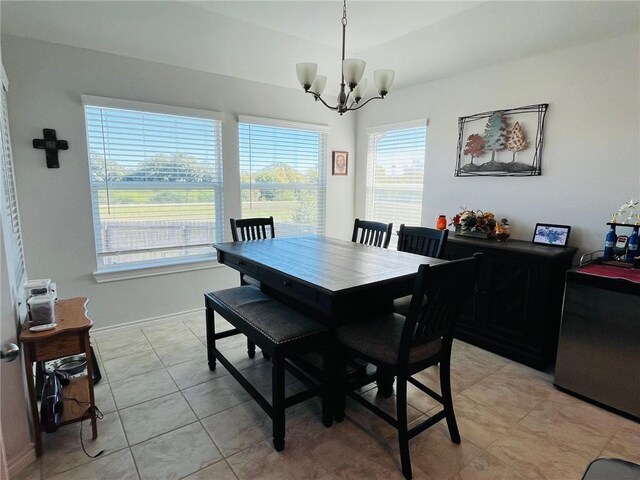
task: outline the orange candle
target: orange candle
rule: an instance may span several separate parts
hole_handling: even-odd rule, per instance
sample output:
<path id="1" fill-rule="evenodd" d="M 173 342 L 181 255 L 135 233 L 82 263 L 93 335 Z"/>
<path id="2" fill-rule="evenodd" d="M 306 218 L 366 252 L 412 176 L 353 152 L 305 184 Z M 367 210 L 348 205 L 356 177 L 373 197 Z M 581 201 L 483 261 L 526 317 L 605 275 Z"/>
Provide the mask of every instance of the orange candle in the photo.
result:
<path id="1" fill-rule="evenodd" d="M 439 215 L 437 219 L 436 228 L 439 230 L 445 230 L 447 227 L 447 220 L 445 215 Z"/>

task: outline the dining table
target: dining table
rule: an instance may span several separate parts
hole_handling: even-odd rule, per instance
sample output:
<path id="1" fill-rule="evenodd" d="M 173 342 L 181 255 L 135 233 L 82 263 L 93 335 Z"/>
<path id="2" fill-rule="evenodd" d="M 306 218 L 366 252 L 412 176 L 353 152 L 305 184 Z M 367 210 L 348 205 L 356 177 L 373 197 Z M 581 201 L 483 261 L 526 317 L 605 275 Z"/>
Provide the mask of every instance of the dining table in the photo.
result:
<path id="1" fill-rule="evenodd" d="M 394 299 L 411 294 L 419 266 L 423 264 L 437 264 L 447 262 L 445 260 L 356 243 L 317 234 L 248 241 L 215 243 L 218 262 L 258 281 L 263 292 L 325 324 L 336 327 L 346 322 L 365 319 L 392 310 Z M 394 378 L 379 370 L 377 379 L 379 391 L 384 396 L 391 396 Z M 207 328 L 207 345 L 215 344 L 213 328 Z M 210 369 L 216 364 L 212 349 L 208 348 L 208 358 Z"/>
<path id="2" fill-rule="evenodd" d="M 263 291 L 325 323 L 335 326 L 354 318 L 384 309 L 390 310 L 394 299 L 411 293 L 419 266 L 423 264 L 436 264 L 446 262 L 440 259 L 360 244 L 316 234 L 249 241 L 214 243 L 219 262 L 259 281 Z"/>

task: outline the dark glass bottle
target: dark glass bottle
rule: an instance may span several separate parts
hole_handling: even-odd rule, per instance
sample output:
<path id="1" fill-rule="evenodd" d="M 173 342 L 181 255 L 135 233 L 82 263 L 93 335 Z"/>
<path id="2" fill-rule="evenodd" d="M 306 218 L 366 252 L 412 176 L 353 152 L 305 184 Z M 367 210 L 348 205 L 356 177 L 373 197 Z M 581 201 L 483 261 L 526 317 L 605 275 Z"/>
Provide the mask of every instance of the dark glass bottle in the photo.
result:
<path id="1" fill-rule="evenodd" d="M 626 256 L 626 260 L 633 260 L 638 254 L 639 232 L 639 226 L 634 226 L 633 231 L 628 240 Z"/>
<path id="2" fill-rule="evenodd" d="M 604 251 L 604 257 L 609 259 L 613 258 L 613 251 L 615 243 L 616 243 L 617 237 L 615 230 L 615 225 L 610 225 L 610 229 L 605 238 Z"/>

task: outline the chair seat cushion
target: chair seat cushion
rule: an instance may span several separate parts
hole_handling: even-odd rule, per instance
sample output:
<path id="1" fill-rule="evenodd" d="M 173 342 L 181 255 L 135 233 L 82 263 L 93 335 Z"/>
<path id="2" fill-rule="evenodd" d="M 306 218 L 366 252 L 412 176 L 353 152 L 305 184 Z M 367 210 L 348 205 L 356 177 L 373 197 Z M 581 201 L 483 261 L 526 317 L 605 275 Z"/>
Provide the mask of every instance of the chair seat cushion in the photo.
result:
<path id="1" fill-rule="evenodd" d="M 276 345 L 280 345 L 291 342 L 328 331 L 328 327 L 268 296 L 254 286 L 247 285 L 218 291 L 206 295 L 223 309 L 217 308 L 215 309 L 238 329 L 240 322 L 246 322 Z M 251 339 L 258 343 L 258 339 Z"/>
<path id="2" fill-rule="evenodd" d="M 408 295 L 403 297 L 398 298 L 393 301 L 393 311 L 401 315 L 406 316 L 409 310 L 412 297 L 412 295 Z"/>
<path id="3" fill-rule="evenodd" d="M 395 313 L 391 313 L 382 316 L 357 322 L 347 324 L 337 329 L 336 337 L 339 342 L 365 356 L 389 365 L 397 365 L 399 348 L 405 317 Z M 440 352 L 442 347 L 442 340 L 438 339 L 431 342 L 410 348 L 409 363 L 415 363 L 433 356 Z"/>
<path id="4" fill-rule="evenodd" d="M 403 297 L 398 298 L 393 301 L 393 312 L 397 313 L 406 317 L 409 311 L 411 302 L 413 295 L 408 295 Z M 424 297 L 422 302 L 423 306 L 427 304 L 427 299 L 428 298 Z"/>

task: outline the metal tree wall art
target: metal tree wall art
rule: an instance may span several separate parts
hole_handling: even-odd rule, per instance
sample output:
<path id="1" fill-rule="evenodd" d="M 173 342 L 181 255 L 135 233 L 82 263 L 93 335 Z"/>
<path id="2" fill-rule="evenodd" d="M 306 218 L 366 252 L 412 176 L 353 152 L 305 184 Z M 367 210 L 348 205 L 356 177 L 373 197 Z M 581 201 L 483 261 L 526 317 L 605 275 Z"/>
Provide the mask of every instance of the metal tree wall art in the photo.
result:
<path id="1" fill-rule="evenodd" d="M 458 119 L 459 131 L 455 176 L 534 176 L 541 175 L 541 164 L 545 115 L 549 104 L 539 104 L 518 108 L 482 113 Z M 535 132 L 535 142 L 532 146 L 528 140 L 528 132 Z M 482 162 L 475 160 L 491 151 L 491 157 Z"/>
<path id="2" fill-rule="evenodd" d="M 503 115 L 499 112 L 494 112 L 489 118 L 485 127 L 485 148 L 493 152 L 489 163 L 491 164 L 495 163 L 495 156 L 496 152 L 505 149 L 508 136 L 506 124 Z"/>
<path id="3" fill-rule="evenodd" d="M 474 158 L 484 155 L 485 151 L 485 142 L 483 137 L 477 134 L 471 134 L 468 139 L 464 151 L 464 155 L 471 155 L 471 164 L 473 164 Z"/>
<path id="4" fill-rule="evenodd" d="M 516 153 L 526 149 L 528 146 L 524 129 L 517 121 L 512 128 L 509 133 L 509 138 L 506 145 L 507 150 L 513 152 L 512 163 L 515 163 Z"/>

